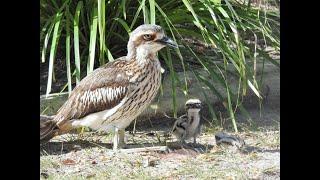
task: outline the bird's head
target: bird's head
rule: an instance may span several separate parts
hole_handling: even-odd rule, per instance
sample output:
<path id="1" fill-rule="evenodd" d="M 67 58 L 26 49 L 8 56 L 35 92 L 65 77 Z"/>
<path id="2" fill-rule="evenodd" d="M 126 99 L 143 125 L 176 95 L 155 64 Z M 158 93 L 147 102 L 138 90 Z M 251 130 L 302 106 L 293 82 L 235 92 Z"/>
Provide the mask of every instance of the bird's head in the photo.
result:
<path id="1" fill-rule="evenodd" d="M 177 44 L 168 37 L 165 35 L 164 31 L 161 26 L 148 24 L 143 24 L 145 25 L 141 25 L 131 32 L 128 44 L 128 56 L 130 57 L 138 55 L 136 54 L 154 55 L 160 50 L 165 47 L 168 46 L 175 48 L 178 48 Z"/>
<path id="2" fill-rule="evenodd" d="M 186 105 L 186 110 L 189 112 L 199 112 L 201 110 L 202 106 L 202 104 L 200 100 L 198 99 L 190 99 L 186 102 L 185 107 Z"/>

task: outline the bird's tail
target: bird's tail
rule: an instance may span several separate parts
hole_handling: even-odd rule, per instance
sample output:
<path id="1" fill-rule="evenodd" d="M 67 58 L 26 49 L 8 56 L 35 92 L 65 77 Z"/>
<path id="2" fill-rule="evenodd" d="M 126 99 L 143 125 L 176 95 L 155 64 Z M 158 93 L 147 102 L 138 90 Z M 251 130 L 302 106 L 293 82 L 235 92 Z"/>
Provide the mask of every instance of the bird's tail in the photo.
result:
<path id="1" fill-rule="evenodd" d="M 42 116 L 41 114 L 40 119 L 40 142 L 45 142 L 49 141 L 52 138 L 58 133 L 59 129 L 56 124 L 54 120 L 53 122 L 53 116 Z"/>

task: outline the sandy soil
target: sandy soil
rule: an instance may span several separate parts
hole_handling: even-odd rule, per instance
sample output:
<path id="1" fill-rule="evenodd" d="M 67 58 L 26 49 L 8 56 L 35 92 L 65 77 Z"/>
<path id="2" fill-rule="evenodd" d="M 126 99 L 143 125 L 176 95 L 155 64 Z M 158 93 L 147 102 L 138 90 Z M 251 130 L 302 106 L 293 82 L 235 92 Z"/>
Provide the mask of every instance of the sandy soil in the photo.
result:
<path id="1" fill-rule="evenodd" d="M 236 134 L 245 140 L 246 145 L 240 149 L 229 145 L 216 145 L 214 134 L 222 129 L 205 126 L 202 134 L 198 139 L 198 144 L 192 147 L 191 143 L 186 147 L 182 147 L 177 143 L 175 139 L 168 135 L 171 123 L 167 123 L 169 126 L 147 128 L 138 126 L 134 135 L 131 130 L 126 132 L 126 139 L 129 149 L 133 149 L 137 147 L 148 147 L 166 145 L 169 149 L 166 151 L 151 151 L 135 153 L 121 152 L 115 152 L 111 150 L 111 146 L 112 134 L 101 134 L 94 132 L 87 132 L 80 134 L 69 134 L 57 137 L 48 143 L 40 147 L 41 179 L 103 179 L 107 178 L 114 179 L 213 179 L 280 179 L 280 143 L 279 122 L 275 121 L 273 125 L 251 129 L 246 125 L 240 125 L 244 131 Z"/>

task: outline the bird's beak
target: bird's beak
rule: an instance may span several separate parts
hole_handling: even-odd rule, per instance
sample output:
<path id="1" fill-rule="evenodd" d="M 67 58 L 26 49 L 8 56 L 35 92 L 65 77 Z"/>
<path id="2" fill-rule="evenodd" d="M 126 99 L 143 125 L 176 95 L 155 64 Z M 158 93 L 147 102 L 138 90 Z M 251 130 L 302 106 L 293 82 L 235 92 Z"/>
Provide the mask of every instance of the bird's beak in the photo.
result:
<path id="1" fill-rule="evenodd" d="M 156 42 L 158 42 L 164 45 L 169 46 L 174 48 L 178 48 L 178 46 L 173 40 L 172 41 L 169 37 L 165 36 L 161 39 L 156 40 Z"/>

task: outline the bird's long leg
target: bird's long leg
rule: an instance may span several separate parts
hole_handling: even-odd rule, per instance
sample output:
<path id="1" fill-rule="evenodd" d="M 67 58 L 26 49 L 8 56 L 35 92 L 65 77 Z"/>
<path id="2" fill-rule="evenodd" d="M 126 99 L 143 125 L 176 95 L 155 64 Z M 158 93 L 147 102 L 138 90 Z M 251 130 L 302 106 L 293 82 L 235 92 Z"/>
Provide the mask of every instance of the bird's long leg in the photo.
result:
<path id="1" fill-rule="evenodd" d="M 119 131 L 118 133 L 119 130 L 116 126 L 114 129 L 113 145 L 113 150 L 117 150 L 118 149 L 119 139 Z"/>
<path id="2" fill-rule="evenodd" d="M 113 144 L 113 150 L 118 150 L 119 148 L 120 139 L 119 134 L 119 129 L 116 127 L 114 127 L 114 131 Z"/>
<path id="3" fill-rule="evenodd" d="M 124 129 L 120 129 L 116 127 L 115 126 L 114 131 L 113 146 L 113 150 L 116 151 L 120 150 L 122 152 L 133 153 L 137 152 L 152 151 L 166 151 L 168 150 L 167 146 L 161 146 L 145 147 L 139 148 L 123 149 L 126 145 L 124 138 L 125 136 L 125 131 Z"/>
<path id="4" fill-rule="evenodd" d="M 125 137 L 125 130 L 123 129 L 118 129 L 118 148 L 122 148 L 120 150 L 121 152 L 130 153 L 146 152 L 151 151 L 168 151 L 168 147 L 166 146 L 158 146 L 146 147 L 130 148 L 127 146 L 126 145 L 124 137 Z"/>
<path id="5" fill-rule="evenodd" d="M 185 140 L 186 138 L 186 134 L 187 136 L 186 131 L 184 131 L 180 139 L 180 142 L 181 148 L 185 148 L 183 147 L 187 146 L 187 144 Z"/>
<path id="6" fill-rule="evenodd" d="M 113 144 L 113 150 L 117 150 L 124 147 L 125 145 L 124 137 L 125 135 L 125 131 L 124 129 L 120 129 L 116 127 L 114 127 L 114 131 Z"/>
<path id="7" fill-rule="evenodd" d="M 194 135 L 193 138 L 193 142 L 192 147 L 196 149 L 197 145 L 196 138 L 198 136 Z"/>
<path id="8" fill-rule="evenodd" d="M 182 139 L 178 142 L 180 142 L 180 145 L 181 149 L 184 149 L 187 145 L 186 141 L 183 139 Z"/>
<path id="9" fill-rule="evenodd" d="M 119 132 L 119 145 L 118 143 L 119 148 L 124 148 L 126 144 L 125 143 L 125 129 L 119 129 L 118 134 Z"/>

